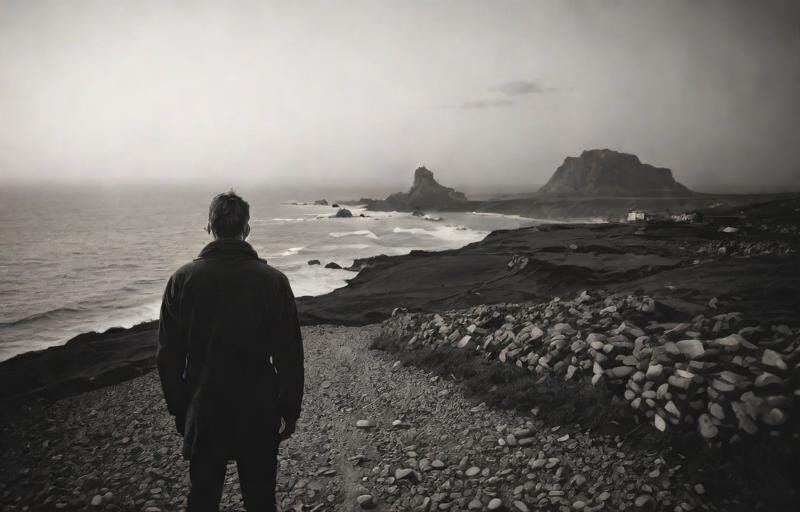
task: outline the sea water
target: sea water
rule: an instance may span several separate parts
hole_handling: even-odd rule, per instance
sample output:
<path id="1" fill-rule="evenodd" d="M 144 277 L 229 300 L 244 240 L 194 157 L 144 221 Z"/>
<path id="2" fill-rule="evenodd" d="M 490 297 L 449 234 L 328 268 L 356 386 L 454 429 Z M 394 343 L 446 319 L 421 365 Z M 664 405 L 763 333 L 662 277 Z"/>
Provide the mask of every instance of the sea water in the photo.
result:
<path id="1" fill-rule="evenodd" d="M 4 188 L 0 192 L 0 361 L 30 350 L 61 344 L 79 333 L 129 326 L 157 318 L 161 298 L 167 279 L 178 267 L 194 258 L 211 239 L 205 231 L 211 190 L 198 187 L 121 187 L 109 188 L 69 186 L 49 187 Z M 268 188 L 238 189 L 251 206 L 251 234 L 248 240 L 260 255 L 287 275 L 296 296 L 324 294 L 346 285 L 346 280 L 355 276 L 352 271 L 323 268 L 329 261 L 347 267 L 356 259 L 382 254 L 401 255 L 415 249 L 436 250 L 456 248 L 483 239 L 491 230 L 515 228 L 536 223 L 524 217 L 468 213 L 431 213 L 426 219 L 402 212 L 372 212 L 349 206 L 354 218 L 335 218 L 336 207 L 299 203 L 315 197 L 281 197 Z M 322 265 L 307 265 L 316 258 Z"/>

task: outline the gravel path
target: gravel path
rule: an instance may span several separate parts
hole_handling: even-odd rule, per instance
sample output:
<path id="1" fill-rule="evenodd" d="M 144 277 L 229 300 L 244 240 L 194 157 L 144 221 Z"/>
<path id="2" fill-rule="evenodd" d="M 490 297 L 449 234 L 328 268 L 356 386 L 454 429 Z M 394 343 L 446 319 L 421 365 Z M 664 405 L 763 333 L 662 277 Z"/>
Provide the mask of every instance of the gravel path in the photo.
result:
<path id="1" fill-rule="evenodd" d="M 670 510 L 715 509 L 704 501 L 703 487 L 686 480 L 674 455 L 631 448 L 607 437 L 581 431 L 569 425 L 546 427 L 533 416 L 521 417 L 509 411 L 497 411 L 466 401 L 455 383 L 439 380 L 423 371 L 394 364 L 388 355 L 368 348 L 379 326 L 356 328 L 317 326 L 305 328 L 307 388 L 303 413 L 296 435 L 281 447 L 279 495 L 284 510 L 350 510 L 369 507 L 378 510 L 624 510 Z M 156 372 L 131 381 L 18 412 L 4 419 L 0 444 L 0 510 L 108 510 L 169 511 L 182 509 L 187 489 L 187 464 L 180 459 L 180 441 L 164 406 Z M 242 510 L 235 465 L 229 467 L 221 510 Z M 735 508 L 735 496 L 721 508 Z"/>

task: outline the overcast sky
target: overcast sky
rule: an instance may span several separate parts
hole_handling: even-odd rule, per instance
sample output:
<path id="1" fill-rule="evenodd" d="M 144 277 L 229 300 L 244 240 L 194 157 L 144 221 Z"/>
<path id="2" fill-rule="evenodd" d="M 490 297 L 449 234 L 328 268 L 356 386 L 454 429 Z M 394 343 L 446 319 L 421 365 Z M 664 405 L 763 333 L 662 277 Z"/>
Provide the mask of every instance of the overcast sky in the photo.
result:
<path id="1" fill-rule="evenodd" d="M 228 183 L 409 185 L 414 167 L 425 164 L 446 184 L 475 187 L 532 189 L 545 182 L 565 157 L 589 148 L 606 147 L 636 154 L 645 162 L 671 168 L 679 181 L 703 190 L 800 188 L 800 1 L 561 1 L 227 2 L 114 0 L 0 1 L 0 181 L 179 181 Z"/>

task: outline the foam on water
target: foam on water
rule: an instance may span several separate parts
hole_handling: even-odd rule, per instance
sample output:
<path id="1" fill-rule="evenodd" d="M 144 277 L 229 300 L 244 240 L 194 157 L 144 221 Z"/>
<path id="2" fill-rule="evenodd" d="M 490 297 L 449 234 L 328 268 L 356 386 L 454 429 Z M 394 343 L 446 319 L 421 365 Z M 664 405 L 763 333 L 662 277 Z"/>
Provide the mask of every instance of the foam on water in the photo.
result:
<path id="1" fill-rule="evenodd" d="M 486 237 L 489 233 L 488 231 L 477 230 L 468 228 L 463 226 L 451 226 L 439 226 L 432 228 L 408 228 L 394 227 L 393 233 L 406 233 L 416 235 L 421 235 L 438 238 L 444 241 L 449 248 L 454 244 L 466 244 L 479 241 Z"/>
<path id="2" fill-rule="evenodd" d="M 367 230 L 358 230 L 354 231 L 338 232 L 333 232 L 329 233 L 330 237 L 339 238 L 353 236 L 363 236 L 372 239 L 376 239 L 380 238 L 374 232 Z"/>
<path id="3" fill-rule="evenodd" d="M 202 191 L 176 193 L 161 189 L 135 194 L 127 190 L 95 192 L 65 190 L 47 198 L 38 192 L 2 194 L 4 205 L 3 239 L 12 243 L 0 244 L 0 296 L 4 300 L 0 313 L 0 360 L 31 350 L 61 344 L 79 333 L 128 326 L 158 318 L 161 296 L 169 276 L 180 266 L 194 259 L 209 239 L 204 230 L 209 194 Z M 508 229 L 532 224 L 529 219 L 448 212 L 440 213 L 441 223 L 402 212 L 375 212 L 349 206 L 354 218 L 335 218 L 336 207 L 308 204 L 280 204 L 271 197 L 243 191 L 253 214 L 250 242 L 260 255 L 287 274 L 296 296 L 325 294 L 346 284 L 355 274 L 349 271 L 323 268 L 330 261 L 347 268 L 357 259 L 380 255 L 400 255 L 415 250 L 438 250 L 455 248 L 482 239 L 492 229 Z M 307 265 L 314 258 L 322 265 Z"/>

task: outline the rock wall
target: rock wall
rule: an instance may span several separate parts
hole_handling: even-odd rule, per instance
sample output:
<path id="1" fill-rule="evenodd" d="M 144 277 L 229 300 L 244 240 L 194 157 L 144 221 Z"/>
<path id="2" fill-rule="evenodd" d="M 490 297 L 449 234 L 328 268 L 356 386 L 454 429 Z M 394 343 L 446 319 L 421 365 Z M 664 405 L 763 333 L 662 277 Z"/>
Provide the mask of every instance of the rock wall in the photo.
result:
<path id="1" fill-rule="evenodd" d="M 634 414 L 658 431 L 701 436 L 709 444 L 718 446 L 750 440 L 758 436 L 780 437 L 796 442 L 800 430 L 794 410 L 800 397 L 800 330 L 786 325 L 762 326 L 739 312 L 716 312 L 716 299 L 709 302 L 709 313 L 678 323 L 657 322 L 657 310 L 662 306 L 645 295 L 615 295 L 585 291 L 573 300 L 556 299 L 540 305 L 512 304 L 486 305 L 440 314 L 410 314 L 399 308 L 382 326 L 382 336 L 403 339 L 409 351 L 424 346 L 448 345 L 550 377 L 584 382 L 588 385 L 606 386 L 628 404 Z"/>

